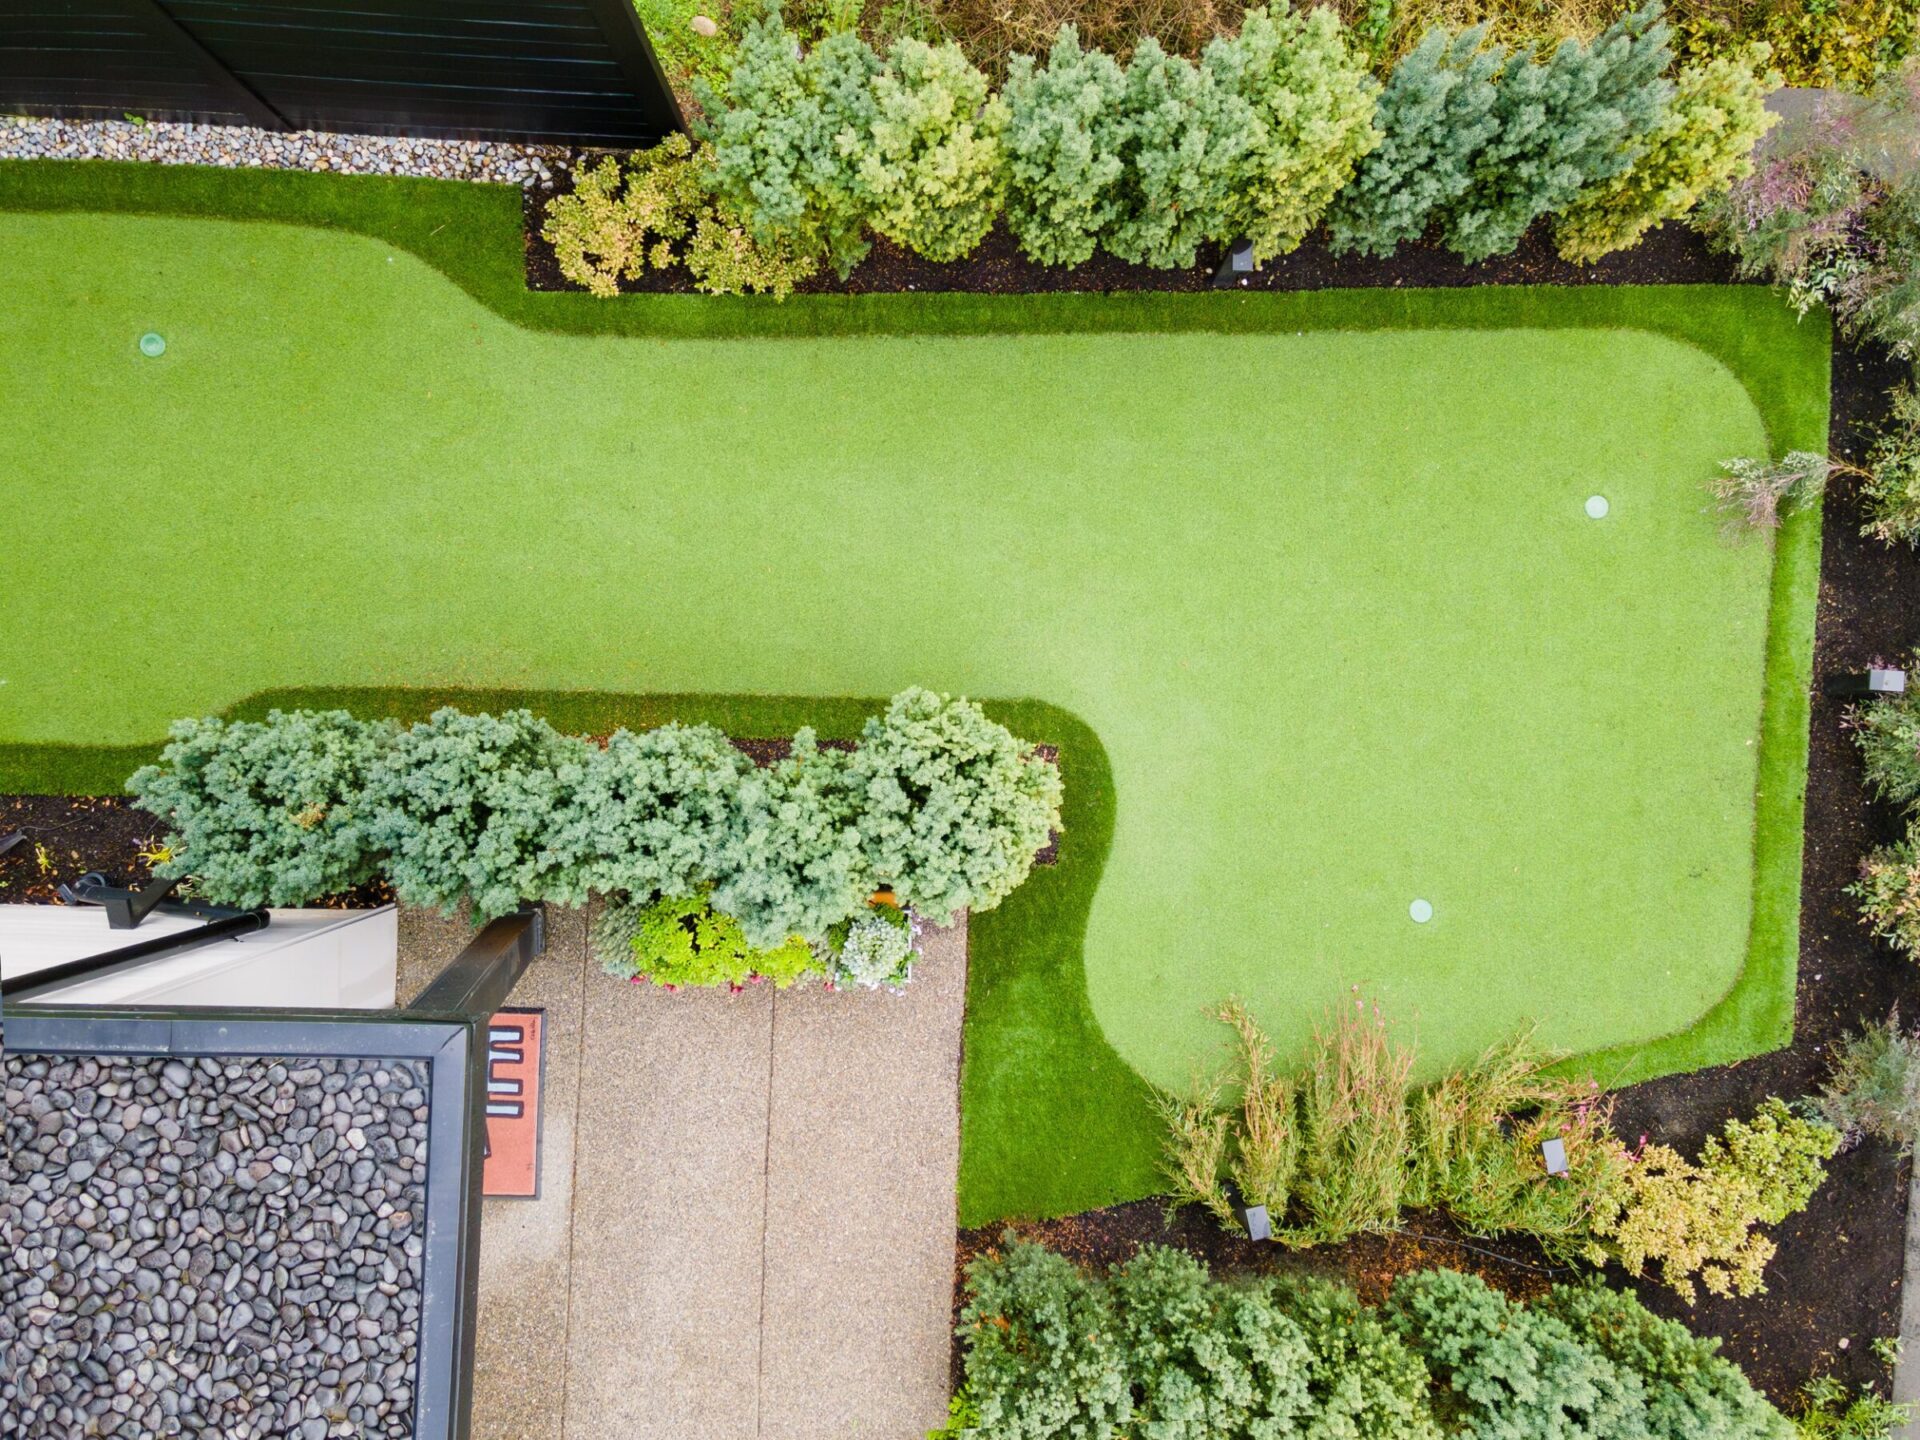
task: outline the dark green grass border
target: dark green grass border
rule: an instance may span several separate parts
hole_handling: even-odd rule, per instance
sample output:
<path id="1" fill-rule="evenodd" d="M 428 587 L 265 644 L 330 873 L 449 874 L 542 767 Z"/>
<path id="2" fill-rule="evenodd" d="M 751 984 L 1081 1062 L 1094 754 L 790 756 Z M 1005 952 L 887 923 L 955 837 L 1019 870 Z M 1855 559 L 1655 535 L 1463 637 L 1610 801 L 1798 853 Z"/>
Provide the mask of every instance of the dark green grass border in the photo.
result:
<path id="1" fill-rule="evenodd" d="M 1831 331 L 1823 314 L 1799 322 L 1775 295 L 1749 286 L 1502 287 L 1215 294 L 806 296 L 787 301 L 657 295 L 604 302 L 579 294 L 530 293 L 523 285 L 520 194 L 510 188 L 403 179 L 46 161 L 0 163 L 0 210 L 96 211 L 285 222 L 361 233 L 415 253 L 507 321 L 559 333 L 706 338 L 1202 331 L 1224 333 L 1421 328 L 1622 328 L 1648 331 L 1693 344 L 1729 366 L 1763 415 L 1774 451 L 1826 449 Z M 1156 1130 L 1145 1085 L 1104 1041 L 1087 1001 L 1080 942 L 1111 835 L 1114 799 L 1107 760 L 1097 738 L 1078 718 L 1037 701 L 991 703 L 993 713 L 1030 738 L 1060 744 L 1067 783 L 1067 827 L 1060 861 L 973 925 L 962 1099 L 961 1223 L 1077 1211 L 1155 1191 Z M 1657 1041 L 1587 1055 L 1575 1063 L 1610 1086 L 1743 1058 L 1790 1042 L 1797 966 L 1811 654 L 1820 551 L 1820 515 L 1816 508 L 1792 516 L 1776 539 L 1754 832 L 1755 886 L 1747 960 L 1733 988 L 1692 1028 Z M 702 719 L 741 734 L 782 734 L 806 722 L 825 735 L 848 734 L 879 702 L 739 697 L 632 697 L 564 692 L 312 690 L 257 695 L 228 713 L 254 715 L 275 704 L 345 704 L 369 713 L 422 714 L 440 702 L 494 709 L 524 703 L 573 731 Z M 111 793 L 155 746 L 0 745 L 0 773 L 10 791 Z"/>

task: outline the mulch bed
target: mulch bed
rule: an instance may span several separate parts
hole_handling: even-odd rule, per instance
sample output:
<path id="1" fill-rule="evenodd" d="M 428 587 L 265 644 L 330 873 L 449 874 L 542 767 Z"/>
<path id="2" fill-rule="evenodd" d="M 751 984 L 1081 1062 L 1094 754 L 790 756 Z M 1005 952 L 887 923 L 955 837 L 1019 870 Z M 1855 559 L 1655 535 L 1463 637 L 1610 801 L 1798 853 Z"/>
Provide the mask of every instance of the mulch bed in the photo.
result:
<path id="1" fill-rule="evenodd" d="M 1389 259 L 1333 255 L 1318 233 L 1244 282 L 1243 288 L 1281 290 L 1377 287 L 1457 287 L 1484 284 L 1542 284 L 1737 283 L 1730 258 L 1710 253 L 1687 226 L 1670 223 L 1651 232 L 1638 246 L 1583 267 L 1558 258 L 1545 227 L 1535 227 L 1513 254 L 1470 265 L 1434 245 L 1406 246 Z M 860 294 L 914 292 L 1030 293 L 1134 291 L 1189 292 L 1207 290 L 1223 256 L 1217 246 L 1203 249 L 1198 266 L 1173 271 L 1132 264 L 1101 254 L 1081 267 L 1042 267 L 1024 257 L 1010 234 L 998 226 L 971 256 L 953 263 L 933 263 L 881 238 L 845 282 L 827 270 L 795 288 L 802 294 Z M 571 169 L 557 175 L 554 191 L 527 190 L 524 201 L 527 284 L 533 290 L 580 290 L 561 275 L 551 248 L 540 235 L 549 202 L 573 188 Z M 624 293 L 694 293 L 691 279 L 682 267 L 620 282 Z"/>

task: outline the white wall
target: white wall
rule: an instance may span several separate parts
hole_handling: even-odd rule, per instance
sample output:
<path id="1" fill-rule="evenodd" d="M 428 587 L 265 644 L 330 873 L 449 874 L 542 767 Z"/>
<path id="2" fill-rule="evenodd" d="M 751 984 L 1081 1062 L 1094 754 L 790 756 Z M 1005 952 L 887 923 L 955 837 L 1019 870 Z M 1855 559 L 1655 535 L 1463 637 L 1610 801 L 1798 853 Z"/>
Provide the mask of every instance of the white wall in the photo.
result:
<path id="1" fill-rule="evenodd" d="M 269 927 L 80 980 L 35 996 L 35 1003 L 61 1004 L 384 1009 L 394 1005 L 397 962 L 397 917 L 392 905 L 372 910 L 277 909 Z M 133 931 L 111 931 L 104 912 L 96 907 L 0 905 L 0 974 L 10 979 L 149 938 L 199 928 L 205 922 L 188 917 L 152 915 Z"/>

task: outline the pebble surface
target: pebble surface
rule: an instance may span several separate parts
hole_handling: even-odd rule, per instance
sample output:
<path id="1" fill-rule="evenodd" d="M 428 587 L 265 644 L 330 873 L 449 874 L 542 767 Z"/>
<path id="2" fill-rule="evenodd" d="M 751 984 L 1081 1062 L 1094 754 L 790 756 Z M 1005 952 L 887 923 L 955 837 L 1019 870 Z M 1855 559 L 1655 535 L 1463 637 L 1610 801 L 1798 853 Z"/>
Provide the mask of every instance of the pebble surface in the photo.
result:
<path id="1" fill-rule="evenodd" d="M 133 1059 L 11 1054 L 0 1057 L 4 1121 L 0 1167 L 0 1430 L 11 1440 L 66 1440 L 80 1436 L 333 1437 L 410 1437 L 418 1350 L 428 1121 L 426 1066 L 406 1061 L 253 1058 Z"/>
<path id="2" fill-rule="evenodd" d="M 554 168 L 566 160 L 568 152 L 562 147 L 312 132 L 274 132 L 254 127 L 121 121 L 70 121 L 0 116 L 0 159 L 109 159 L 227 167 L 248 167 L 356 174 L 397 175 L 551 188 Z"/>

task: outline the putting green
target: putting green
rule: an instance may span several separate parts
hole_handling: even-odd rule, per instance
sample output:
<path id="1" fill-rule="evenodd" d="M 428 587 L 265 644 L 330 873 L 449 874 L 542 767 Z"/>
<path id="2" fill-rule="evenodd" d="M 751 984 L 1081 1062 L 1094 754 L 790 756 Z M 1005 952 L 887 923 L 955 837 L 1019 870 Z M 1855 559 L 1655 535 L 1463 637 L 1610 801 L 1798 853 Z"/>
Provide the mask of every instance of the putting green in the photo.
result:
<path id="1" fill-rule="evenodd" d="M 0 311 L 0 458 L 11 547 L 0 658 L 0 740 L 132 744 L 259 689 L 286 685 L 449 684 L 647 691 L 878 695 L 914 682 L 977 695 L 1034 696 L 1078 712 L 1108 747 L 1118 802 L 1113 846 L 1085 935 L 1087 989 L 1105 1036 L 1149 1080 L 1178 1085 L 1217 1039 L 1201 1008 L 1244 994 L 1289 1050 L 1356 983 L 1414 1027 L 1429 1069 L 1534 1019 L 1549 1043 L 1580 1051 L 1645 1042 L 1692 1025 L 1740 975 L 1753 905 L 1754 796 L 1772 565 L 1765 544 L 1727 544 L 1703 510 L 1701 483 L 1722 457 L 1767 449 L 1760 415 L 1734 375 L 1697 348 L 1640 331 L 1576 329 L 671 341 L 567 337 L 516 329 L 403 250 L 338 232 L 203 220 L 0 215 L 8 299 Z M 147 330 L 168 342 L 157 360 L 136 347 Z"/>

